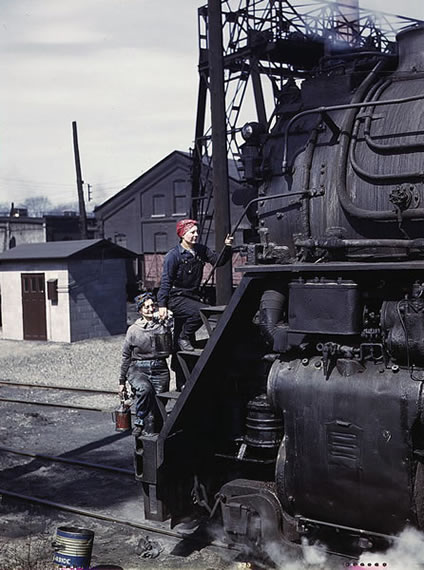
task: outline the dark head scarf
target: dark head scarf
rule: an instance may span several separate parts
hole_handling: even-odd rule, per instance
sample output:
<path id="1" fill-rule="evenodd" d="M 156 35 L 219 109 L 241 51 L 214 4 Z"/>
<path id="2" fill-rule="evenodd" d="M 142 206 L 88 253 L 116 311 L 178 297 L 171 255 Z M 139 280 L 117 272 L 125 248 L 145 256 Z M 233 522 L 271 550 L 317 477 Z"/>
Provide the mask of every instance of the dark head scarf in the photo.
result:
<path id="1" fill-rule="evenodd" d="M 150 299 L 154 300 L 154 295 L 150 292 L 145 292 L 135 297 L 134 301 L 136 305 L 136 310 L 139 312 L 145 302 Z"/>

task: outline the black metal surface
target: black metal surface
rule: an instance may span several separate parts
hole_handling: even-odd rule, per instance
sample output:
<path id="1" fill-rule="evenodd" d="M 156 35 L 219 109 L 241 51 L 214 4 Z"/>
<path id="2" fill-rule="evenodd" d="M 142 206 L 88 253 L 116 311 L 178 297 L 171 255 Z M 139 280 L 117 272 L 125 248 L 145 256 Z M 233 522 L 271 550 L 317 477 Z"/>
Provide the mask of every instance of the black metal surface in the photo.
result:
<path id="1" fill-rule="evenodd" d="M 323 375 L 319 358 L 312 358 L 306 366 L 299 361 L 276 363 L 270 375 L 270 388 L 275 406 L 284 410 L 286 465 L 283 490 L 279 489 L 286 496 L 281 500 L 290 505 L 290 513 L 388 534 L 400 532 L 413 517 L 413 507 L 410 483 L 410 467 L 413 461 L 411 432 L 422 404 L 420 396 L 420 382 L 411 382 L 408 371 L 394 371 L 378 364 L 370 365 L 359 373 L 343 378 L 335 368 L 327 381 Z"/>
<path id="2" fill-rule="evenodd" d="M 257 111 L 251 130 L 257 138 L 246 141 L 243 151 L 246 195 L 237 198 L 252 225 L 242 281 L 214 327 L 208 327 L 209 340 L 196 362 L 185 360 L 186 383 L 159 434 L 144 441 L 142 474 L 148 518 L 176 520 L 203 511 L 221 523 L 232 540 L 243 543 L 286 540 L 296 541 L 323 533 L 342 552 L 350 540 L 357 549 L 369 548 L 410 525 L 423 527 L 424 497 L 422 486 L 424 447 L 424 284 L 423 233 L 424 174 L 422 168 L 424 129 L 421 110 L 424 81 L 424 26 L 417 26 L 398 35 L 399 58 L 394 49 L 367 46 L 361 54 L 351 29 L 350 44 L 320 60 L 322 43 L 312 41 L 299 55 L 304 65 L 286 73 L 278 65 L 272 76 L 276 107 L 266 127 L 255 122 L 265 120 L 259 81 L 263 69 L 261 56 L 267 52 L 278 59 L 278 49 L 266 34 L 269 14 L 263 13 L 262 30 L 251 30 L 245 47 L 234 38 L 228 45 L 223 64 L 242 70 L 243 58 L 249 58 L 244 80 L 252 74 Z M 246 14 L 227 15 L 235 30 Z M 306 79 L 300 86 L 292 80 L 292 75 Z M 269 522 L 261 528 L 259 520 L 266 516 Z M 209 72 L 203 55 L 203 74 Z M 204 100 L 199 121 L 204 121 Z M 200 14 L 207 21 L 207 10 Z"/>

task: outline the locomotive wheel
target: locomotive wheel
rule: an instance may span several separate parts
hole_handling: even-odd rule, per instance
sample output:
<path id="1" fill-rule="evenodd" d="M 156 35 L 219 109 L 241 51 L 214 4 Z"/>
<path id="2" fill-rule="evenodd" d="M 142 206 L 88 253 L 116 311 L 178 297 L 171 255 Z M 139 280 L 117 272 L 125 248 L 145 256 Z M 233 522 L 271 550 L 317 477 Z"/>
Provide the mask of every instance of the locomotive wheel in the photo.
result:
<path id="1" fill-rule="evenodd" d="M 416 513 L 418 528 L 420 529 L 424 529 L 424 465 L 420 461 L 417 465 L 415 480 L 414 485 L 414 502 Z"/>

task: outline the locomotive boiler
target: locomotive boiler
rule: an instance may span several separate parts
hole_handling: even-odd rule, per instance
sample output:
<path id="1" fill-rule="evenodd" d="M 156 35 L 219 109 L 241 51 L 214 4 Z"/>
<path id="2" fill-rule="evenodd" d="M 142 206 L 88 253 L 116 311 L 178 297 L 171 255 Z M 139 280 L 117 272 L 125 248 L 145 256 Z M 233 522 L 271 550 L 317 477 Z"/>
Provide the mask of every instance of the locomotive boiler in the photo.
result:
<path id="1" fill-rule="evenodd" d="M 298 542 L 304 537 L 337 535 L 341 551 L 345 542 L 369 549 L 409 526 L 424 527 L 424 418 L 423 414 L 424 350 L 424 27 L 416 24 L 398 33 L 394 53 L 384 54 L 372 49 L 326 55 L 302 83 L 286 81 L 273 115 L 273 128 L 256 122 L 244 125 L 242 159 L 248 191 L 235 199 L 244 204 L 258 237 L 246 246 L 247 259 L 241 283 L 226 307 L 211 307 L 203 314 L 211 334 L 203 350 L 185 356 L 187 380 L 169 416 L 163 411 L 160 433 L 143 437 L 143 465 L 141 474 L 147 518 L 177 521 L 200 513 L 219 521 L 229 541 L 259 543 L 269 540 Z"/>

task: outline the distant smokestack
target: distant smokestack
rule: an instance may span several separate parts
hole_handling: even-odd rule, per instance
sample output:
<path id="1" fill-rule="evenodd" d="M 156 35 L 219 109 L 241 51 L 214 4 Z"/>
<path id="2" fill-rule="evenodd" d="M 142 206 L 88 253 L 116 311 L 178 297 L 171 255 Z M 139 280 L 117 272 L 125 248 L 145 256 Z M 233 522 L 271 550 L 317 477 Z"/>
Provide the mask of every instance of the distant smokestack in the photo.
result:
<path id="1" fill-rule="evenodd" d="M 353 46 L 357 45 L 359 30 L 359 0 L 343 0 L 337 4 L 338 8 L 338 17 L 337 19 L 339 23 L 338 28 L 338 36 L 340 40 L 347 42 Z"/>

